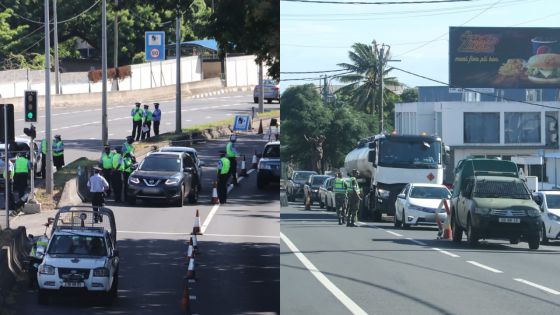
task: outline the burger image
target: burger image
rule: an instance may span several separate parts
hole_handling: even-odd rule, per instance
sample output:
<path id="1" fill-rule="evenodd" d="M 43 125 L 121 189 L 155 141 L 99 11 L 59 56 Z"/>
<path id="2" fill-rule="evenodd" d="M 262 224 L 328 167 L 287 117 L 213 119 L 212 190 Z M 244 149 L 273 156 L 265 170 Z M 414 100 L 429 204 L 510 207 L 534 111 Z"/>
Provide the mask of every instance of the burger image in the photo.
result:
<path id="1" fill-rule="evenodd" d="M 527 68 L 528 79 L 534 83 L 547 84 L 556 84 L 560 83 L 560 54 L 545 53 L 547 54 L 541 54 L 535 55 L 530 58 L 527 63 Z"/>

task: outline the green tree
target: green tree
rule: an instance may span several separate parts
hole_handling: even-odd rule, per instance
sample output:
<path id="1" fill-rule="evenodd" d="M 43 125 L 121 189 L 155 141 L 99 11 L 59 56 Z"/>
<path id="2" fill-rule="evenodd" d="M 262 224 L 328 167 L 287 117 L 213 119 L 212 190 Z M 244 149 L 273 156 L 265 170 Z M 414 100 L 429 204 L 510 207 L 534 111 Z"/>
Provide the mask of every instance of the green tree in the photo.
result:
<path id="1" fill-rule="evenodd" d="M 12 50 L 20 44 L 19 39 L 28 28 L 28 25 L 17 25 L 8 21 L 13 20 L 14 16 L 14 11 L 11 9 L 7 9 L 0 12 L 0 59 L 5 64 L 2 66 L 10 68 L 15 65 L 21 64 L 22 62 L 21 58 L 17 56 L 20 54 L 13 54 Z"/>
<path id="2" fill-rule="evenodd" d="M 416 88 L 407 88 L 401 93 L 400 98 L 401 102 L 405 103 L 416 102 L 418 101 L 418 89 Z"/>

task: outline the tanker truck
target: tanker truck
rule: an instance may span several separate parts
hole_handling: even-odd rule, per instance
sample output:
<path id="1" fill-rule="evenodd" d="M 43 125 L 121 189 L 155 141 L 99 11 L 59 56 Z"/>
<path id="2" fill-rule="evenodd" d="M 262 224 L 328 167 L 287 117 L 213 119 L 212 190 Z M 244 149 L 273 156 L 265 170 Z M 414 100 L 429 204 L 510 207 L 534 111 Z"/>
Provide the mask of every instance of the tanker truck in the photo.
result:
<path id="1" fill-rule="evenodd" d="M 443 184 L 444 166 L 448 160 L 448 147 L 444 146 L 440 138 L 436 136 L 418 135 L 412 135 L 382 134 L 363 139 L 358 144 L 345 158 L 344 168 L 349 176 L 353 168 L 359 171 L 358 181 L 364 197 L 361 203 L 360 214 L 361 218 L 370 218 L 377 222 L 381 221 L 382 214 L 394 215 L 396 198 L 407 183 L 424 183 Z"/>

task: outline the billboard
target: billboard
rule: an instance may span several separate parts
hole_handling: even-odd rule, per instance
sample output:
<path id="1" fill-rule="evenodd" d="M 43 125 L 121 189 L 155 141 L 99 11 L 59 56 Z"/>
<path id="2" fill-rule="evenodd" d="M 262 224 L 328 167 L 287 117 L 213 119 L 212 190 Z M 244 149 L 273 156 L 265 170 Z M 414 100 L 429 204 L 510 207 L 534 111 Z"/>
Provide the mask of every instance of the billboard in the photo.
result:
<path id="1" fill-rule="evenodd" d="M 524 28 L 502 27 L 450 27 L 449 38 L 449 78 L 451 87 L 468 88 L 547 88 L 560 87 L 560 28 Z"/>

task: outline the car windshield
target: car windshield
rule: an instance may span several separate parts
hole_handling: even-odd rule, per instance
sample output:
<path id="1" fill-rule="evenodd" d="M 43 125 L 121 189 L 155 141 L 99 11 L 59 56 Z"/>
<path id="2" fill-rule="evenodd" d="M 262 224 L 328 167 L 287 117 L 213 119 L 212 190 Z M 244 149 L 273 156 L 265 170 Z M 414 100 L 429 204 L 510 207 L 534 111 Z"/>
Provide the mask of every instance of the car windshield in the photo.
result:
<path id="1" fill-rule="evenodd" d="M 73 255 L 96 256 L 107 256 L 107 251 L 103 237 L 80 235 L 55 235 L 50 242 L 48 250 L 48 254 L 53 255 Z"/>
<path id="2" fill-rule="evenodd" d="M 549 209 L 560 209 L 560 195 L 549 195 L 547 194 L 546 196 L 546 200 L 547 206 Z"/>
<path id="3" fill-rule="evenodd" d="M 385 139 L 381 139 L 379 149 L 379 163 L 381 166 L 404 165 L 410 165 L 415 167 L 436 166 L 441 163 L 441 142 L 437 141 L 396 141 Z"/>
<path id="4" fill-rule="evenodd" d="M 148 171 L 158 171 L 177 172 L 181 171 L 180 168 L 180 159 L 175 157 L 146 157 L 142 163 L 139 168 L 139 170 Z"/>
<path id="5" fill-rule="evenodd" d="M 443 187 L 413 187 L 410 193 L 410 198 L 429 199 L 446 199 L 450 198 L 450 193 L 448 189 Z"/>
<path id="6" fill-rule="evenodd" d="M 307 181 L 307 180 L 310 176 L 315 174 L 316 173 L 308 172 L 297 172 L 296 174 L 295 172 L 293 179 L 296 180 L 303 180 Z"/>
<path id="7" fill-rule="evenodd" d="M 263 80 L 263 84 L 266 85 L 276 85 L 276 82 L 273 80 Z"/>
<path id="8" fill-rule="evenodd" d="M 484 198 L 502 198 L 525 199 L 531 199 L 531 195 L 523 183 L 519 181 L 514 180 L 510 181 L 499 181 L 479 180 L 481 181 L 476 181 L 474 191 L 474 196 Z"/>
<path id="9" fill-rule="evenodd" d="M 279 145 L 268 145 L 270 146 L 266 146 L 264 151 L 263 153 L 263 157 L 268 158 L 280 158 L 280 149 Z"/>
<path id="10" fill-rule="evenodd" d="M 192 151 L 186 151 L 181 148 L 174 148 L 166 147 L 168 148 L 163 148 L 159 151 L 164 152 L 185 152 L 189 154 L 193 159 L 194 160 L 196 158 L 194 152 Z"/>
<path id="11" fill-rule="evenodd" d="M 317 186 L 322 184 L 327 178 L 328 180 L 328 176 L 314 176 L 311 183 L 313 186 Z"/>

